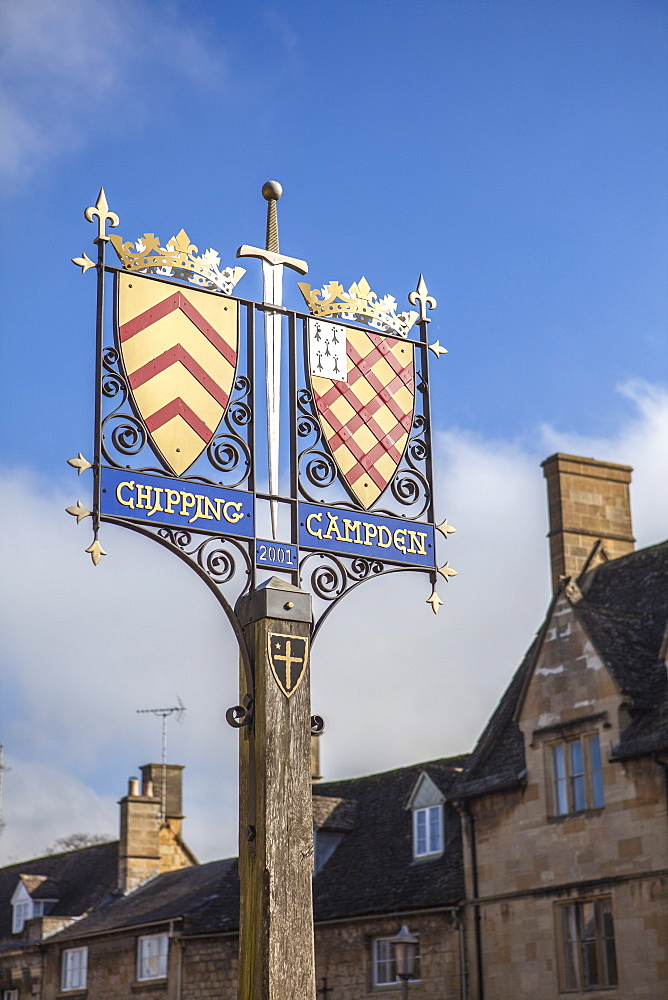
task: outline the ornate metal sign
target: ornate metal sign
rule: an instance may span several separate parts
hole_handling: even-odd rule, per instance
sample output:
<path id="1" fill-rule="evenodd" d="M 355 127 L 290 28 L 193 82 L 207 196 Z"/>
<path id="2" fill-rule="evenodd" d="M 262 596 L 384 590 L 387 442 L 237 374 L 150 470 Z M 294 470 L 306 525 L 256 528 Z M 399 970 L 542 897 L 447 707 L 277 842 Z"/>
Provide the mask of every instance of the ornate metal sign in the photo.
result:
<path id="1" fill-rule="evenodd" d="M 91 514 L 94 538 L 87 550 L 96 565 L 106 553 L 99 539 L 101 521 L 120 524 L 149 536 L 179 555 L 204 578 L 223 606 L 247 658 L 236 608 L 240 600 L 276 571 L 314 596 L 314 636 L 336 602 L 365 580 L 406 569 L 427 573 L 432 585 L 427 602 L 438 612 L 437 573 L 447 581 L 456 571 L 436 563 L 436 530 L 446 537 L 455 529 L 434 519 L 428 365 L 430 352 L 438 359 L 446 350 L 429 339 L 429 311 L 437 306 L 422 277 L 408 299 L 414 309 L 398 313 L 395 298 L 375 295 L 364 277 L 347 288 L 334 280 L 317 289 L 299 282 L 308 313 L 283 308 L 283 269 L 307 273 L 306 262 L 280 254 L 276 208 L 281 186 L 271 181 L 262 189 L 268 204 L 266 249 L 243 245 L 236 255 L 261 259 L 265 300 L 260 304 L 235 295 L 244 269 L 225 265 L 212 248 L 200 252 L 183 230 L 164 244 L 151 232 L 132 243 L 106 232 L 120 223 L 101 190 L 96 204 L 84 210 L 86 219 L 97 224 L 97 264 L 85 254 L 73 260 L 84 271 L 97 270 L 97 380 L 95 454 L 90 464 L 81 454 L 69 462 L 81 473 L 92 468 L 94 482 L 92 511 L 79 502 L 67 510 L 80 521 Z M 276 680 L 288 697 L 299 683 L 298 652 L 284 645 L 289 637 L 277 636 L 269 654 Z M 107 243 L 117 251 L 118 263 L 107 261 Z M 281 387 L 281 370 L 287 371 L 287 385 Z"/>

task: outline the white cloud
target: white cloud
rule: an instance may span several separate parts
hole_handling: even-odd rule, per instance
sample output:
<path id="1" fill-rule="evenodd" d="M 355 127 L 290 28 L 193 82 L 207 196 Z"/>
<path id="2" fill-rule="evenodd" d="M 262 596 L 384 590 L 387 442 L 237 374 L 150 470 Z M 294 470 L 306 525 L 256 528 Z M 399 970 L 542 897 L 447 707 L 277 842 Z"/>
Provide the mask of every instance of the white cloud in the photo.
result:
<path id="1" fill-rule="evenodd" d="M 109 137 L 145 118 L 150 107 L 152 115 L 168 106 L 173 87 L 188 86 L 211 89 L 221 85 L 225 69 L 225 54 L 214 50 L 199 28 L 179 19 L 175 7 L 154 4 L 139 1 L 119 0 L 111 4 L 101 0 L 4 0 L 0 5 L 2 24 L 0 51 L 0 125 L 3 135 L 0 157 L 0 175 L 6 183 L 25 182 L 33 173 L 57 157 L 77 149 L 101 134 Z"/>
<path id="2" fill-rule="evenodd" d="M 224 711 L 237 701 L 237 656 L 231 631 L 211 593 L 186 566 L 142 536 L 105 524 L 102 541 L 109 554 L 95 569 L 83 551 L 90 541 L 89 521 L 77 525 L 62 509 L 79 495 L 85 501 L 84 477 L 70 480 L 67 491 L 15 471 L 4 476 L 0 515 L 6 571 L 2 580 L 0 622 L 4 637 L 0 707 L 0 738 L 15 767 L 5 780 L 6 831 L 0 842 L 0 857 L 6 860 L 20 830 L 39 824 L 30 851 L 74 831 L 109 832 L 109 803 L 121 796 L 139 764 L 160 758 L 160 720 L 135 714 L 136 709 L 169 706 L 180 696 L 188 709 L 182 726 L 169 722 L 169 758 L 185 765 L 186 837 L 203 860 L 236 851 L 237 734 L 226 725 Z M 362 585 L 333 612 L 314 645 L 312 661 L 313 710 L 325 717 L 327 728 L 321 742 L 325 778 L 350 776 L 470 749 L 539 626 L 549 598 L 547 507 L 540 461 L 557 449 L 635 465 L 632 493 L 636 534 L 644 545 L 661 540 L 666 530 L 665 482 L 668 392 L 636 383 L 625 388 L 634 412 L 617 434 L 594 442 L 543 427 L 540 450 L 452 430 L 437 441 L 438 512 L 458 528 L 439 553 L 460 572 L 451 583 L 438 583 L 444 605 L 435 617 L 426 603 L 428 580 L 417 573 L 397 575 Z M 23 818 L 18 818 L 16 799 L 26 793 L 31 800 Z M 16 780 L 26 766 L 36 777 L 25 787 Z M 49 789 L 48 807 L 41 813 L 39 798 Z"/>
<path id="3" fill-rule="evenodd" d="M 7 864 L 44 854 L 57 838 L 77 832 L 99 832 L 109 836 L 110 840 L 118 837 L 118 820 L 113 798 L 98 795 L 94 790 L 67 773 L 52 766 L 47 761 L 29 762 L 8 755 L 5 759 L 6 774 L 5 783 L 7 791 L 4 818 L 6 825 L 0 841 L 3 862 Z M 20 794 L 15 794 L 15 789 L 20 789 Z"/>
<path id="4" fill-rule="evenodd" d="M 664 538 L 667 529 L 668 493 L 668 393 L 666 388 L 639 380 L 630 380 L 619 387 L 619 391 L 629 400 L 633 407 L 631 417 L 614 435 L 604 438 L 558 431 L 554 427 L 544 426 L 542 432 L 546 455 L 558 451 L 587 456 L 633 466 L 631 493 L 633 522 L 638 547 L 643 547 Z"/>

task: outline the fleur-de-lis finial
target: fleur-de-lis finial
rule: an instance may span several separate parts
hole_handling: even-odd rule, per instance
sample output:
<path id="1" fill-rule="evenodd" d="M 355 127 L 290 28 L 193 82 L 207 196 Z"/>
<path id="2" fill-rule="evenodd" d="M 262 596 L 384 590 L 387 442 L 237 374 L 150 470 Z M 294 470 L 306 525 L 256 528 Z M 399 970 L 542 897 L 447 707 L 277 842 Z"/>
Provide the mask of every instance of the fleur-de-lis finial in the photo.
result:
<path id="1" fill-rule="evenodd" d="M 109 210 L 104 188 L 101 188 L 95 206 L 89 206 L 84 211 L 84 216 L 87 221 L 92 223 L 97 215 L 98 225 L 98 235 L 95 242 L 100 241 L 108 241 L 109 237 L 106 233 L 106 224 L 108 221 L 112 228 L 119 226 L 119 218 L 117 214 Z"/>
<path id="2" fill-rule="evenodd" d="M 427 323 L 431 320 L 426 316 L 427 308 L 432 309 L 436 308 L 437 303 L 434 297 L 428 294 L 427 286 L 422 274 L 420 274 L 416 291 L 409 293 L 408 298 L 410 303 L 415 306 L 419 304 L 420 313 L 419 320 L 421 322 Z"/>

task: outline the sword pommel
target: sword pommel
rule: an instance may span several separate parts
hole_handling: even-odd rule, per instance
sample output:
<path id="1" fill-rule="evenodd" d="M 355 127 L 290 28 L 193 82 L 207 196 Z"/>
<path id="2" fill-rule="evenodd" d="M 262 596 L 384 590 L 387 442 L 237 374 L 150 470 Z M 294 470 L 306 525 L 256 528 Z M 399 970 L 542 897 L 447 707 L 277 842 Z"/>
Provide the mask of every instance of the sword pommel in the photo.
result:
<path id="1" fill-rule="evenodd" d="M 273 266 L 285 265 L 303 274 L 308 273 L 308 266 L 305 261 L 280 254 L 279 249 L 277 214 L 276 204 L 282 195 L 282 187 L 277 181 L 268 181 L 263 185 L 262 193 L 268 203 L 266 241 L 265 249 L 244 245 L 237 250 L 237 257 L 249 256 L 258 258 Z M 280 304 L 274 297 L 267 298 L 267 291 L 265 287 L 265 301 L 269 301 L 275 304 Z"/>
<path id="2" fill-rule="evenodd" d="M 267 181 L 262 188 L 262 195 L 268 201 L 267 212 L 266 243 L 266 250 L 275 253 L 279 252 L 278 222 L 277 219 L 277 201 L 282 197 L 282 186 L 276 181 Z"/>

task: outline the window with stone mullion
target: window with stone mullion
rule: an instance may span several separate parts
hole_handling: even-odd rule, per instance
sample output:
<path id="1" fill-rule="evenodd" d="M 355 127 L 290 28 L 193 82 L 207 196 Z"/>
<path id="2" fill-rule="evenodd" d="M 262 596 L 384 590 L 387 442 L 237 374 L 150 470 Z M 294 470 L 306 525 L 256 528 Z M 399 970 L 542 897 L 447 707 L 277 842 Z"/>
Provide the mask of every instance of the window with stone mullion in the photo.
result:
<path id="1" fill-rule="evenodd" d="M 607 899 L 581 901 L 560 906 L 564 972 L 564 987 L 568 990 L 602 988 L 617 985 L 617 971 L 611 901 Z"/>
<path id="2" fill-rule="evenodd" d="M 604 795 L 602 765 L 599 736 L 595 734 L 590 736 L 572 739 L 552 746 L 553 806 L 555 816 L 584 811 L 588 808 L 598 808 L 604 806 Z"/>

